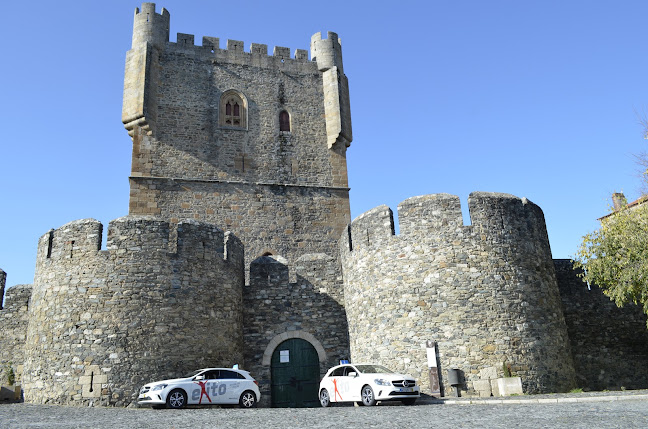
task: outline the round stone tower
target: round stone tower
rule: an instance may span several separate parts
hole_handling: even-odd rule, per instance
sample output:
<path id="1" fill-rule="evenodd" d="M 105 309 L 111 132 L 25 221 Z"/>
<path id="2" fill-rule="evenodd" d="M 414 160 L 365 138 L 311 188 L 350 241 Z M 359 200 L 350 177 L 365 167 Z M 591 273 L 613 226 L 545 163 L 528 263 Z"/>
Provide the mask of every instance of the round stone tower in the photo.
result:
<path id="1" fill-rule="evenodd" d="M 106 251 L 101 251 L 102 224 L 95 220 L 87 219 L 69 223 L 44 235 L 39 242 L 30 321 L 27 331 L 23 385 L 26 401 L 36 403 L 127 405 L 135 400 L 140 386 L 149 381 L 177 377 L 200 367 L 243 365 L 242 327 L 243 246 L 237 238 L 209 224 L 192 221 L 180 222 L 177 226 L 177 240 L 170 240 L 170 223 L 153 217 L 128 216 L 110 222 Z"/>
<path id="2" fill-rule="evenodd" d="M 514 376 L 521 376 L 525 393 L 561 391 L 573 387 L 574 370 L 543 214 L 540 208 L 527 200 L 508 195 L 478 192 L 471 194 L 468 201 L 472 225 L 464 227 L 458 196 L 439 194 L 410 198 L 398 206 L 400 234 L 395 236 L 392 212 L 387 206 L 380 206 L 356 218 L 341 241 L 345 290 L 345 304 L 349 323 L 352 360 L 377 362 L 414 375 L 421 381 L 425 391 L 428 386 L 427 341 L 436 342 L 442 387 L 449 391 L 445 378 L 448 368 L 458 368 L 463 374 L 462 389 L 472 391 L 476 381 L 502 376 L 504 365 L 511 368 Z"/>
<path id="3" fill-rule="evenodd" d="M 133 30 L 132 43 L 133 48 L 147 42 L 154 46 L 159 48 L 169 41 L 170 27 L 170 13 L 163 7 L 160 14 L 155 12 L 155 3 L 142 3 L 141 11 L 138 7 L 135 9 Z"/>

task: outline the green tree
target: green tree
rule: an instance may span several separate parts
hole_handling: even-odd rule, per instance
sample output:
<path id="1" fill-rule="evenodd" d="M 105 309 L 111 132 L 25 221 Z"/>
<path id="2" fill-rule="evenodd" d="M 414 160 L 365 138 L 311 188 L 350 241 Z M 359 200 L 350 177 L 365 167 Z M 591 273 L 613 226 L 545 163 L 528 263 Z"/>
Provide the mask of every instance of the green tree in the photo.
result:
<path id="1" fill-rule="evenodd" d="M 634 303 L 642 306 L 644 313 L 648 314 L 648 202 L 628 208 L 624 207 L 601 220 L 601 227 L 597 230 L 584 236 L 581 244 L 574 258 L 574 267 L 583 269 L 580 276 L 586 281 L 597 285 L 612 300 L 620 307 L 628 303 Z"/>

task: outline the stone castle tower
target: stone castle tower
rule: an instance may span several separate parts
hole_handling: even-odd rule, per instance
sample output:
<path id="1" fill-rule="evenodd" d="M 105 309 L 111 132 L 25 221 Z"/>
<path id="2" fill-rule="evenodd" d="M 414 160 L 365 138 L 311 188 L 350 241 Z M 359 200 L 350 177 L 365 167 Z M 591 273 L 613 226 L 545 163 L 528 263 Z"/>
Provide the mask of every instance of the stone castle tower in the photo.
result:
<path id="1" fill-rule="evenodd" d="M 394 221 L 391 210 L 385 206 L 378 207 L 356 218 L 341 242 L 345 288 L 344 294 L 350 330 L 351 354 L 355 360 L 376 361 L 388 356 L 394 368 L 413 373 L 419 379 L 427 379 L 425 346 L 429 339 L 437 343 L 436 352 L 443 369 L 461 368 L 467 384 L 478 390 L 481 380 L 487 383 L 494 369 L 499 372 L 504 364 L 511 365 L 516 375 L 522 377 L 525 393 L 566 391 L 573 386 L 575 375 L 565 322 L 542 210 L 530 201 L 505 194 L 473 192 L 468 201 L 471 225 L 464 225 L 458 196 L 444 194 L 412 197 L 398 206 L 400 233 L 397 237 L 393 232 Z M 375 321 L 372 325 L 364 321 L 368 318 Z"/>
<path id="2" fill-rule="evenodd" d="M 134 139 L 129 213 L 160 216 L 173 222 L 188 218 L 210 222 L 235 232 L 246 245 L 246 263 L 263 254 L 276 254 L 293 260 L 307 253 L 336 254 L 338 239 L 350 216 L 347 176 L 346 151 L 352 140 L 348 83 L 343 71 L 341 47 L 337 34 L 331 33 L 324 40 L 318 32 L 311 39 L 311 62 L 307 51 L 298 49 L 292 57 L 289 48 L 276 47 L 269 57 L 267 45 L 253 43 L 247 53 L 242 41 L 227 40 L 227 49 L 219 49 L 219 38 L 203 37 L 202 46 L 194 46 L 194 35 L 178 34 L 177 43 L 169 43 L 169 13 L 164 9 L 157 15 L 153 3 L 143 3 L 142 10 L 135 13 L 132 49 L 127 53 L 122 120 Z"/>
<path id="3" fill-rule="evenodd" d="M 239 362 L 243 359 L 242 330 L 243 245 L 236 237 L 211 225 L 191 220 L 180 222 L 171 236 L 169 222 L 157 218 L 142 216 L 127 216 L 111 222 L 108 228 L 107 250 L 100 250 L 103 226 L 97 220 L 89 219 L 71 222 L 44 235 L 39 241 L 35 278 L 30 306 L 30 318 L 27 330 L 22 380 L 26 401 L 40 403 L 90 403 L 128 405 L 136 396 L 141 383 L 153 374 L 160 376 L 185 374 L 193 366 L 229 365 L 232 360 Z"/>
<path id="4" fill-rule="evenodd" d="M 413 197 L 399 205 L 400 234 L 395 236 L 392 210 L 382 205 L 350 221 L 346 152 L 352 139 L 348 82 L 343 70 L 341 42 L 335 33 L 313 35 L 309 51 L 275 47 L 271 56 L 266 45 L 228 40 L 223 50 L 218 38 L 204 37 L 201 46 L 194 45 L 194 35 L 179 33 L 176 42 L 169 41 L 170 13 L 163 8 L 158 14 L 152 2 L 135 10 L 132 44 L 126 58 L 122 120 L 133 142 L 129 214 L 108 224 L 106 250 L 101 249 L 103 226 L 93 218 L 71 222 L 40 237 L 34 284 L 8 289 L 0 317 L 0 377 L 7 363 L 13 362 L 29 403 L 128 405 L 136 400 L 138 388 L 148 381 L 175 377 L 200 367 L 241 365 L 259 381 L 264 406 L 316 406 L 318 383 L 325 370 L 343 359 L 374 361 L 417 376 L 424 393 L 431 393 L 427 377 L 426 346 L 435 341 L 442 390 L 449 390 L 444 370 L 455 366 L 464 372 L 461 389 L 471 394 L 490 394 L 490 379 L 499 375 L 506 362 L 523 381 L 526 393 L 560 391 L 572 386 L 604 388 L 648 386 L 648 336 L 623 334 L 645 328 L 641 312 L 615 310 L 596 288 L 585 288 L 566 261 L 552 261 L 542 209 L 530 202 L 507 194 L 472 193 L 468 203 L 472 224 L 464 226 L 458 197 L 442 194 Z M 613 362 L 597 351 L 612 350 L 625 359 Z M 0 292 L 4 289 L 5 273 L 0 269 Z"/>
<path id="5" fill-rule="evenodd" d="M 311 37 L 310 61 L 305 50 L 275 47 L 270 57 L 267 45 L 252 43 L 247 52 L 242 41 L 228 40 L 223 50 L 218 38 L 204 37 L 201 46 L 194 45 L 194 35 L 178 34 L 176 43 L 169 43 L 169 13 L 164 9 L 158 14 L 153 3 L 145 3 L 135 12 L 132 46 L 126 58 L 122 119 L 133 140 L 129 214 L 134 215 L 155 215 L 175 223 L 187 218 L 205 221 L 234 232 L 244 242 L 248 286 L 244 288 L 244 337 L 247 368 L 262 380 L 262 393 L 268 393 L 270 372 L 268 341 L 293 338 L 295 342 L 318 349 L 315 371 L 349 355 L 346 322 L 342 299 L 342 282 L 337 242 L 350 217 L 346 153 L 352 139 L 348 81 L 343 70 L 341 43 L 336 33 L 329 33 L 324 40 L 319 32 Z M 292 313 L 288 321 L 269 323 L 280 313 Z"/>

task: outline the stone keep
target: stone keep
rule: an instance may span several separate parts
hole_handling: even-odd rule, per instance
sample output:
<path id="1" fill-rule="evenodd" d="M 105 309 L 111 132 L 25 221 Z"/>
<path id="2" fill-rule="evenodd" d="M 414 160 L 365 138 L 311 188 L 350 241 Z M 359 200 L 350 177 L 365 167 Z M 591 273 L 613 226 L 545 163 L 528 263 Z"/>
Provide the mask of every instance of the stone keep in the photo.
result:
<path id="1" fill-rule="evenodd" d="M 464 226 L 458 197 L 444 194 L 415 197 L 402 202 L 398 207 L 400 234 L 395 237 L 392 211 L 383 205 L 356 218 L 341 241 L 346 307 L 349 322 L 351 354 L 355 361 L 389 362 L 397 371 L 410 372 L 419 380 L 427 380 L 426 342 L 430 340 L 438 343 L 440 369 L 460 368 L 465 376 L 464 388 L 471 390 L 474 381 L 486 378 L 483 374 L 493 367 L 501 369 L 504 363 L 511 365 L 514 373 L 522 378 L 526 393 L 562 391 L 574 385 L 574 370 L 542 210 L 531 202 L 510 195 L 478 192 L 471 194 L 468 202 L 472 225 Z"/>
<path id="2" fill-rule="evenodd" d="M 347 176 L 346 150 L 352 140 L 348 83 L 343 71 L 341 47 L 338 35 L 330 32 L 325 40 L 319 32 L 311 38 L 311 62 L 307 51 L 298 49 L 292 57 L 289 48 L 275 47 L 270 57 L 267 45 L 252 43 L 248 53 L 242 41 L 228 40 L 225 49 L 219 49 L 219 38 L 203 37 L 202 46 L 194 45 L 194 35 L 178 33 L 177 43 L 169 42 L 169 13 L 164 9 L 158 14 L 153 3 L 145 3 L 135 12 L 132 45 L 126 59 L 122 120 L 133 139 L 133 155 L 130 182 L 130 214 L 157 215 L 175 222 L 187 217 L 217 224 L 236 233 L 246 245 L 246 265 L 263 254 L 276 254 L 293 261 L 307 253 L 337 254 L 337 240 L 350 218 Z M 228 124 L 227 101 L 231 98 L 234 117 L 237 108 L 240 115 Z"/>
<path id="3" fill-rule="evenodd" d="M 135 11 L 132 45 L 126 59 L 122 120 L 133 140 L 129 214 L 136 215 L 156 215 L 174 223 L 186 219 L 198 219 L 231 229 L 244 243 L 247 286 L 243 292 L 245 304 L 240 310 L 244 317 L 245 365 L 259 379 L 263 402 L 269 400 L 270 368 L 259 358 L 273 352 L 267 348 L 281 337 L 307 338 L 317 348 L 322 369 L 349 355 L 346 319 L 342 301 L 342 279 L 338 251 L 338 238 L 350 220 L 346 154 L 352 138 L 348 80 L 344 73 L 340 40 L 335 33 L 313 35 L 310 41 L 310 61 L 306 50 L 275 47 L 270 56 L 267 45 L 252 43 L 247 51 L 242 41 L 228 40 L 222 50 L 219 38 L 203 37 L 201 47 L 194 44 L 194 35 L 179 33 L 175 43 L 169 41 L 169 13 L 163 8 L 158 15 L 152 2 Z M 254 276 L 256 266 L 271 267 L 276 274 L 271 281 Z M 272 255 L 281 263 L 270 265 L 261 263 Z M 309 266 L 309 273 L 300 272 L 302 266 Z M 297 274 L 284 277 L 290 271 Z"/>

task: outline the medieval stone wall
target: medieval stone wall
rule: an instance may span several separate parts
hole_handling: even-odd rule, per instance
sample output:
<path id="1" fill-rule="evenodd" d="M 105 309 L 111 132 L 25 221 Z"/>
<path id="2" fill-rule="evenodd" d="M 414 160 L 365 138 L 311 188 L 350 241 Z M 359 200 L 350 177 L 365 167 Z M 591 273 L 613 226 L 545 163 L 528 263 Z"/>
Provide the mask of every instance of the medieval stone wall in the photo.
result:
<path id="1" fill-rule="evenodd" d="M 245 361 L 248 369 L 258 381 L 262 396 L 261 405 L 270 405 L 271 370 L 269 359 L 274 349 L 282 340 L 292 338 L 303 338 L 320 348 L 320 377 L 331 367 L 338 364 L 340 359 L 349 359 L 348 340 L 348 329 L 342 294 L 339 285 L 341 281 L 341 272 L 337 259 L 324 254 L 308 254 L 291 264 L 284 258 L 276 256 L 263 256 L 252 262 L 250 270 L 250 285 L 244 288 L 244 329 Z"/>
<path id="2" fill-rule="evenodd" d="M 574 386 L 574 372 L 542 210 L 527 200 L 509 194 L 471 193 L 468 203 L 472 224 L 464 227 L 458 198 L 447 194 L 428 195 L 407 199 L 398 207 L 400 234 L 395 237 L 391 210 L 383 205 L 356 218 L 341 240 L 344 280 L 345 303 L 349 324 L 352 360 L 383 363 L 399 371 L 410 373 L 420 380 L 427 380 L 426 341 L 437 341 L 442 385 L 449 391 L 445 378 L 448 368 L 459 368 L 466 378 L 462 389 L 472 391 L 474 382 L 486 377 L 485 373 L 506 363 L 521 378 L 526 393 L 563 391 Z"/>
<path id="3" fill-rule="evenodd" d="M 16 382 L 20 383 L 23 370 L 24 352 L 24 348 L 27 326 L 29 318 L 29 308 L 32 289 L 32 285 L 16 285 L 7 289 L 4 295 L 5 302 L 3 307 L 0 307 L 0 383 L 5 384 L 6 380 L 6 371 L 9 364 L 14 371 Z M 4 272 L 0 271 L 0 304 L 2 301 L 2 293 L 4 289 Z"/>
<path id="4" fill-rule="evenodd" d="M 628 304 L 622 308 L 617 307 L 595 284 L 590 287 L 579 278 L 573 268 L 571 260 L 554 260 L 576 373 L 577 386 L 589 390 L 617 390 L 623 388 L 631 389 L 646 388 L 648 384 L 648 330 L 646 330 L 646 316 L 638 305 Z"/>
<path id="5" fill-rule="evenodd" d="M 242 235 L 246 248 L 246 267 L 255 258 L 266 253 L 279 254 L 293 260 L 308 252 L 326 253 L 332 256 L 337 255 L 337 242 L 340 237 L 334 238 L 334 233 L 343 230 L 349 220 L 347 190 L 324 188 L 275 185 L 261 185 L 250 183 L 214 183 L 195 181 L 156 179 L 147 179 L 140 181 L 131 181 L 131 190 L 138 189 L 148 193 L 150 189 L 159 196 L 157 205 L 161 208 L 161 216 L 168 217 L 173 223 L 186 218 L 219 219 L 225 229 L 236 231 L 237 236 Z"/>
<path id="6" fill-rule="evenodd" d="M 91 219 L 72 222 L 46 234 L 39 240 L 36 271 L 26 345 L 23 381 L 26 402 L 127 405 L 134 401 L 141 385 L 150 381 L 181 376 L 200 367 L 213 366 L 230 366 L 243 360 L 242 328 L 243 246 L 236 237 L 211 225 L 192 221 L 180 222 L 177 226 L 177 240 L 170 240 L 170 223 L 151 217 L 126 216 L 111 222 L 108 229 L 107 250 L 101 251 L 102 224 Z"/>

